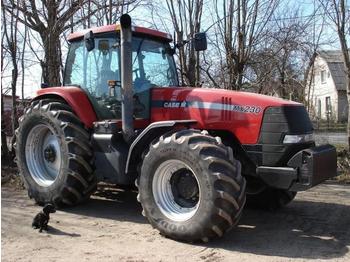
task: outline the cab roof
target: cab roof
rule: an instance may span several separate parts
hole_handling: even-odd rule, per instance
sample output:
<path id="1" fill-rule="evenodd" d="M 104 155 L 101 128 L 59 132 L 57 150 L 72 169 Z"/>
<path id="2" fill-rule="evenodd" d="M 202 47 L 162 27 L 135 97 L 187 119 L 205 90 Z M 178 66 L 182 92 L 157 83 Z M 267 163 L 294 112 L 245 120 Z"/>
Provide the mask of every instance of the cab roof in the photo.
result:
<path id="1" fill-rule="evenodd" d="M 120 24 L 111 24 L 113 25 L 109 25 L 87 29 L 77 32 L 71 33 L 67 38 L 69 42 L 82 38 L 87 32 L 91 31 L 95 34 L 113 32 L 119 32 L 120 30 Z M 150 36 L 162 39 L 169 42 L 173 40 L 170 34 L 156 30 L 142 27 L 134 26 L 132 26 L 132 31 L 136 33 Z"/>

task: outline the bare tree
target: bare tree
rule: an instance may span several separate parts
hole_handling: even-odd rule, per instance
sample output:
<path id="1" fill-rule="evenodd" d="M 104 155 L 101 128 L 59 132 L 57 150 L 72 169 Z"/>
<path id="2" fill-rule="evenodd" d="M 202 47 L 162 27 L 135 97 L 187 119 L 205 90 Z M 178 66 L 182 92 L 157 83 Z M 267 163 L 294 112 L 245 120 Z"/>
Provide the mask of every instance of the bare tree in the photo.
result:
<path id="1" fill-rule="evenodd" d="M 350 151 L 350 65 L 349 46 L 347 41 L 347 37 L 350 32 L 350 11 L 349 6 L 346 5 L 346 0 L 319 0 L 320 4 L 327 16 L 334 25 L 336 29 L 338 36 L 343 56 L 346 76 L 347 80 L 347 89 L 348 111 L 348 123 L 347 127 L 348 135 L 348 146 Z"/>
<path id="2" fill-rule="evenodd" d="M 39 34 L 44 52 L 44 59 L 40 61 L 42 69 L 42 74 L 43 82 L 47 83 L 52 86 L 61 86 L 60 71 L 62 63 L 61 58 L 61 43 L 60 38 L 63 32 L 73 26 L 82 22 L 87 17 L 83 17 L 77 20 L 72 23 L 71 18 L 82 6 L 86 0 L 53 0 L 39 1 L 31 0 L 27 1 L 21 0 L 17 1 L 13 0 L 3 0 L 4 6 L 8 12 L 22 23 Z"/>
<path id="3" fill-rule="evenodd" d="M 17 110 L 16 91 L 18 75 L 18 19 L 15 17 L 18 17 L 18 11 L 13 15 L 7 15 L 6 9 L 2 8 L 3 21 L 4 25 L 3 29 L 6 42 L 6 50 L 11 57 L 11 61 L 13 68 L 11 73 L 12 77 L 11 82 L 12 106 L 11 119 L 12 117 L 12 133 L 13 135 L 16 128 L 18 124 L 17 119 Z"/>
<path id="4" fill-rule="evenodd" d="M 217 22 L 215 29 L 216 44 L 218 48 L 224 47 L 220 52 L 223 56 L 222 71 L 225 72 L 224 87 L 228 89 L 234 89 L 238 90 L 242 87 L 245 69 L 259 43 L 263 42 L 265 38 L 265 30 L 279 2 L 278 0 L 223 0 L 222 2 L 214 1 L 214 16 Z"/>
<path id="5" fill-rule="evenodd" d="M 3 84 L 1 84 L 1 135 L 1 159 L 3 164 L 8 162 L 10 158 L 9 155 L 9 151 L 7 143 L 6 135 L 5 131 L 6 127 L 6 123 L 4 117 L 4 101 L 3 96 L 4 98 Z M 3 80 L 4 67 L 5 57 L 5 34 L 2 34 L 1 39 L 1 80 Z M 1 26 L 2 32 L 4 32 L 4 27 L 5 27 L 7 23 L 3 19 Z"/>
<path id="6" fill-rule="evenodd" d="M 11 76 L 11 92 L 12 98 L 11 121 L 11 130 L 13 135 L 18 125 L 17 110 L 17 106 L 16 91 L 18 76 L 18 58 L 19 60 L 18 54 L 19 50 L 18 45 L 18 19 L 16 18 L 16 14 L 18 17 L 18 12 L 14 15 L 10 15 L 4 8 L 2 3 L 2 12 L 3 34 L 3 38 L 2 49 L 10 56 L 10 60 L 12 65 Z M 4 147 L 4 150 L 8 157 L 7 161 L 10 160 L 10 152 L 7 147 L 6 135 L 2 132 L 2 143 Z M 11 149 L 11 154 L 15 153 Z M 3 56 L 2 58 L 2 66 L 3 64 Z M 3 95 L 3 88 L 2 93 Z M 2 112 L 3 114 L 3 107 Z"/>
<path id="7" fill-rule="evenodd" d="M 312 33 L 312 22 L 315 16 L 312 14 L 305 18 L 301 16 L 301 12 L 297 9 L 294 13 L 290 12 L 286 15 L 280 14 L 275 18 L 276 22 L 273 30 L 270 31 L 269 35 L 272 40 L 272 48 L 274 51 L 274 61 L 273 61 L 278 73 L 278 92 L 281 97 L 304 102 L 304 83 L 305 79 L 303 76 L 308 68 L 305 68 L 305 57 L 307 57 L 312 44 L 310 40 Z"/>
<path id="8" fill-rule="evenodd" d="M 84 28 L 89 28 L 92 26 L 100 26 L 108 24 L 113 24 L 117 23 L 119 19 L 122 14 L 131 12 L 137 8 L 143 5 L 141 4 L 146 4 L 146 0 L 119 0 L 115 1 L 109 0 L 105 1 L 97 0 L 86 0 L 82 6 L 81 11 L 75 15 L 75 19 L 86 18 L 81 20 Z"/>
<path id="9" fill-rule="evenodd" d="M 306 92 L 306 107 L 308 112 L 310 113 L 312 104 L 311 101 L 312 97 L 311 96 L 312 85 L 313 85 L 315 69 L 314 64 L 317 56 L 317 52 L 320 46 L 320 41 L 322 33 L 323 33 L 324 22 L 323 20 L 320 28 L 316 37 L 316 31 L 314 27 L 313 30 L 313 39 L 309 46 L 310 47 L 306 55 L 308 58 L 308 63 L 304 73 L 303 84 L 304 87 Z"/>
<path id="10" fill-rule="evenodd" d="M 201 28 L 203 5 L 203 0 L 192 0 L 194 1 L 186 0 L 180 0 L 176 1 L 170 0 L 166 1 L 167 6 L 175 32 L 176 36 L 176 41 L 180 43 L 194 36 L 194 34 L 200 32 Z M 180 76 L 182 84 L 184 84 L 192 86 L 199 85 L 200 79 L 199 71 L 198 70 L 200 61 L 199 60 L 199 54 L 194 50 L 194 46 L 191 44 L 186 45 L 179 45 L 179 55 Z"/>

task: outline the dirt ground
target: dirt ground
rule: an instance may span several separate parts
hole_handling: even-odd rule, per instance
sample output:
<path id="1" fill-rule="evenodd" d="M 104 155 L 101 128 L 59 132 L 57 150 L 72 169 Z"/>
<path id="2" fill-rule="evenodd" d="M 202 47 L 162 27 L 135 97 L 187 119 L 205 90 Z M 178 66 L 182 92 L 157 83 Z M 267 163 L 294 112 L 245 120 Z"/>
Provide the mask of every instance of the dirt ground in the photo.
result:
<path id="1" fill-rule="evenodd" d="M 160 236 L 158 232 L 150 226 L 145 218 L 141 216 L 140 206 L 136 200 L 136 193 L 110 188 L 100 189 L 89 202 L 80 206 L 57 211 L 51 218 L 49 233 L 39 233 L 31 228 L 32 217 L 41 209 L 27 198 L 26 191 L 3 186 L 1 192 L 2 200 L 1 229 L 2 261 L 182 261 L 268 261 L 311 260 L 350 261 L 350 185 L 340 185 L 328 183 L 302 193 L 286 208 L 276 213 L 246 209 L 239 226 L 228 233 L 223 238 L 207 244 L 189 244 L 177 242 Z"/>

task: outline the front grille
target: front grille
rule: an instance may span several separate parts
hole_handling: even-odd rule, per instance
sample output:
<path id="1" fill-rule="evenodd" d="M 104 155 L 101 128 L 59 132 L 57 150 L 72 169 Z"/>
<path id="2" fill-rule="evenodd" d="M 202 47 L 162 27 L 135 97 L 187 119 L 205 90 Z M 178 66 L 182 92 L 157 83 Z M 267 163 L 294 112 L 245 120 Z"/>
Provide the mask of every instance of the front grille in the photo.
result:
<path id="1" fill-rule="evenodd" d="M 284 145 L 283 141 L 285 134 L 304 134 L 311 133 L 313 129 L 310 119 L 304 106 L 285 106 L 281 107 L 270 107 L 265 110 L 260 132 L 259 140 L 257 145 L 243 145 L 252 160 L 259 166 L 263 165 L 266 166 L 285 166 L 290 158 L 299 151 L 303 149 L 308 148 L 314 144 L 313 142 L 304 143 L 298 144 Z"/>

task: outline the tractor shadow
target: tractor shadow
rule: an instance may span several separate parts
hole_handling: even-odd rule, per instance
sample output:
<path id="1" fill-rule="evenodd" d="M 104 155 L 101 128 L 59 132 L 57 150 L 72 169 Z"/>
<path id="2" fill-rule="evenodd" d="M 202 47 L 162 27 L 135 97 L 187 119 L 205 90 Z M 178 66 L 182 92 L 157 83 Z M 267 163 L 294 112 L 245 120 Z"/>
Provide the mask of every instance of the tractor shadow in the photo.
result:
<path id="1" fill-rule="evenodd" d="M 314 200 L 297 199 L 283 209 L 273 212 L 249 208 L 245 208 L 239 225 L 219 239 L 206 244 L 194 243 L 196 245 L 201 245 L 206 248 L 221 249 L 231 251 L 268 256 L 278 256 L 282 258 L 323 259 L 333 259 L 340 258 L 349 252 L 350 238 L 350 206 L 341 204 L 318 202 Z M 105 218 L 117 221 L 127 221 L 144 224 L 149 222 L 141 214 L 142 208 L 136 200 L 137 192 L 132 190 L 124 190 L 111 186 L 99 186 L 98 190 L 86 204 L 69 209 L 64 211 L 81 215 L 99 218 Z M 349 194 L 342 196 L 347 200 Z"/>
<path id="2" fill-rule="evenodd" d="M 337 204 L 296 200 L 288 206 L 277 212 L 270 212 L 259 210 L 246 208 L 238 226 L 226 234 L 223 238 L 207 244 L 203 244 L 204 247 L 222 249 L 239 252 L 268 256 L 278 256 L 288 258 L 315 259 L 330 259 L 340 258 L 349 252 L 350 238 L 350 206 Z"/>
<path id="3" fill-rule="evenodd" d="M 89 200 L 82 204 L 74 207 L 67 207 L 63 209 L 64 212 L 90 217 L 94 217 L 99 218 L 109 219 L 117 221 L 126 221 L 138 223 L 147 223 L 147 220 L 141 215 L 142 209 L 141 205 L 136 200 L 137 195 L 137 191 L 133 188 L 126 188 L 122 189 L 113 185 L 103 184 L 99 184 L 97 190 Z"/>

